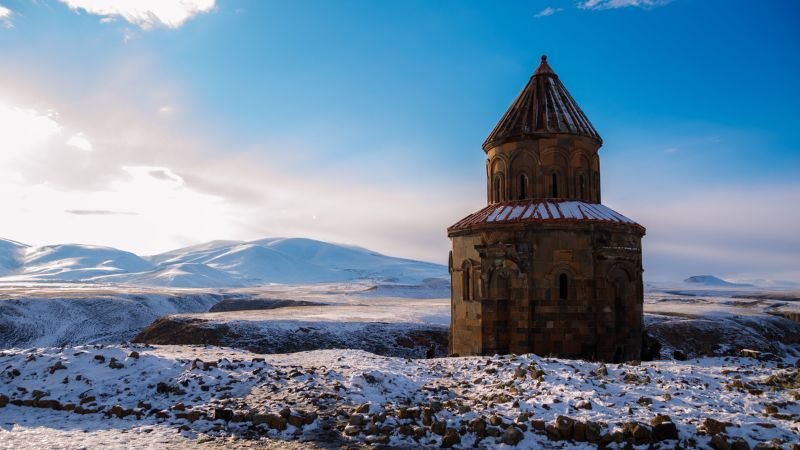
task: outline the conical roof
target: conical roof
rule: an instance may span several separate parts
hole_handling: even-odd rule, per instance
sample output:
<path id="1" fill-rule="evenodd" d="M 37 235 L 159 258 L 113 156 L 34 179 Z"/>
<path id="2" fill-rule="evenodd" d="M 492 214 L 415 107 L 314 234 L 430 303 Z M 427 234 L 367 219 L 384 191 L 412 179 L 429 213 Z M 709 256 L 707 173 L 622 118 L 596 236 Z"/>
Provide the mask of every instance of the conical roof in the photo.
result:
<path id="1" fill-rule="evenodd" d="M 554 134 L 568 134 L 585 136 L 603 142 L 599 135 L 547 62 L 547 57 L 543 54 L 540 64 L 525 87 L 512 104 L 483 144 L 483 148 L 487 151 L 493 147 L 507 142 L 544 136 Z"/>

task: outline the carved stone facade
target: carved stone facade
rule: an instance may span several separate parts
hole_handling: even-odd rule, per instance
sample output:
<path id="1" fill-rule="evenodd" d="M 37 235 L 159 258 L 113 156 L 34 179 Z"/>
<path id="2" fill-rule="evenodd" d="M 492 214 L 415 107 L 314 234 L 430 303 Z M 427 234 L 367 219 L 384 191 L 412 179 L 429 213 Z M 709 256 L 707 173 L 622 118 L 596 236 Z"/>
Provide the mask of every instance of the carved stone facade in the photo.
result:
<path id="1" fill-rule="evenodd" d="M 598 153 L 602 140 L 543 58 L 542 64 L 486 141 L 488 206 L 447 229 L 452 243 L 450 266 L 452 284 L 450 354 L 469 355 L 504 353 L 529 353 L 611 361 L 639 359 L 643 332 L 641 240 L 646 230 L 631 220 L 600 204 L 600 171 Z"/>

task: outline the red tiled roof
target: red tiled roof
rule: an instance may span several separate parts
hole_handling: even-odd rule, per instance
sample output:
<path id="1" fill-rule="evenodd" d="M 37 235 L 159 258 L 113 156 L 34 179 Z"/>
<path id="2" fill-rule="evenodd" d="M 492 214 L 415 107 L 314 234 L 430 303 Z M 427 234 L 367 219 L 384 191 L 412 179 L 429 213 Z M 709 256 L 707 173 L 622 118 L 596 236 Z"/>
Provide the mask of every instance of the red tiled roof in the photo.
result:
<path id="1" fill-rule="evenodd" d="M 541 63 L 525 87 L 512 104 L 483 144 L 483 148 L 487 151 L 493 147 L 512 141 L 550 134 L 569 134 L 586 136 L 602 142 L 601 138 L 580 108 L 548 64 L 546 56 L 542 56 Z"/>
<path id="2" fill-rule="evenodd" d="M 640 228 L 644 233 L 644 228 L 629 218 L 601 204 L 551 199 L 540 200 L 523 200 L 498 203 L 490 205 L 477 212 L 470 215 L 448 228 L 449 232 L 501 224 L 528 223 L 554 223 L 585 222 L 626 224 Z"/>

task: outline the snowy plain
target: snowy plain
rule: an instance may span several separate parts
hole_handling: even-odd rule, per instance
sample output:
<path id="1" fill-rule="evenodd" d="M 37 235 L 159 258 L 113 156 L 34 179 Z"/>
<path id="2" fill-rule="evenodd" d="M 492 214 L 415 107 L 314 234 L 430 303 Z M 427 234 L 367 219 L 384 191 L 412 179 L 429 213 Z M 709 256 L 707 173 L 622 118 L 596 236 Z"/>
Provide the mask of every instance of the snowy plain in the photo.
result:
<path id="1" fill-rule="evenodd" d="M 793 449 L 800 440 L 800 371 L 800 324 L 789 319 L 800 312 L 797 289 L 703 283 L 648 283 L 645 296 L 646 328 L 664 344 L 660 361 L 613 365 L 529 355 L 424 359 L 426 346 L 447 334 L 450 309 L 446 268 L 387 257 L 358 249 L 305 241 L 282 243 L 299 245 L 296 260 L 313 269 L 315 283 L 264 282 L 275 257 L 266 239 L 259 243 L 215 242 L 140 260 L 104 249 L 86 250 L 83 246 L 42 250 L 0 241 L 0 369 L 0 448 L 231 448 L 308 448 L 379 445 L 410 448 L 452 446 L 467 448 L 525 448 L 596 448 L 592 443 L 552 439 L 553 429 L 565 424 L 599 432 L 612 448 L 624 448 L 633 428 L 654 430 L 650 422 L 668 415 L 681 440 L 660 442 L 659 448 L 687 447 L 710 448 L 712 439 L 740 446 Z M 173 335 L 157 346 L 128 343 L 154 323 L 192 323 L 193 328 L 173 328 L 178 337 L 189 340 L 221 326 L 229 330 L 222 345 L 169 345 Z M 232 311 L 207 312 L 224 301 L 236 306 Z M 386 264 L 375 270 L 359 270 L 377 259 Z M 739 356 L 742 348 L 757 350 L 748 357 Z M 241 309 L 250 300 L 257 309 Z"/>

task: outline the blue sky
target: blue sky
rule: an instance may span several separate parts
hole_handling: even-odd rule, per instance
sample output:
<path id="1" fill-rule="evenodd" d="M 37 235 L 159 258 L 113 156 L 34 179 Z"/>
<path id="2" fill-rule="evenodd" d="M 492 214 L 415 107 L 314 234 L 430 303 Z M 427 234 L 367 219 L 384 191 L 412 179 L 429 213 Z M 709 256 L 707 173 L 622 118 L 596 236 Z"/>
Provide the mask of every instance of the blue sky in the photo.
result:
<path id="1" fill-rule="evenodd" d="M 678 279 L 698 273 L 712 273 L 741 280 L 772 279 L 800 281 L 800 212 L 800 135 L 794 130 L 800 94 L 796 78 L 800 64 L 800 4 L 792 1 L 605 0 L 579 1 L 190 1 L 182 3 L 75 0 L 0 1 L 0 112 L 8 122 L 30 123 L 0 132 L 0 147 L 13 149 L 0 159 L 5 191 L 15 193 L 0 235 L 34 244 L 73 241 L 103 244 L 148 254 L 210 239 L 297 235 L 357 244 L 392 254 L 445 262 L 448 248 L 445 227 L 484 205 L 484 158 L 481 143 L 532 73 L 542 52 L 605 140 L 601 153 L 604 202 L 648 227 L 644 245 L 646 277 L 651 280 Z"/>

